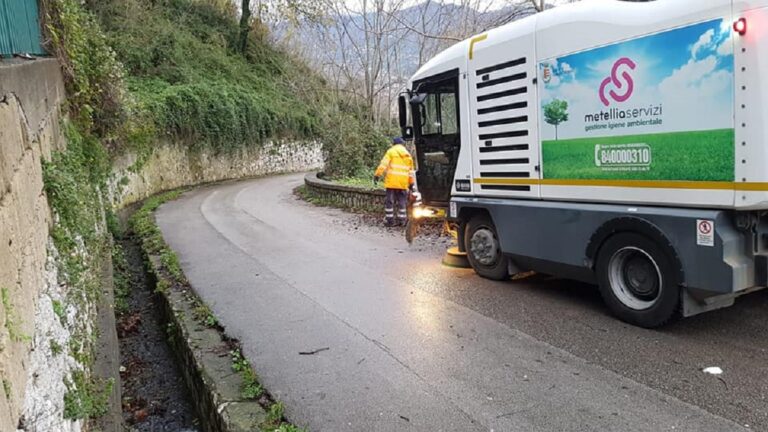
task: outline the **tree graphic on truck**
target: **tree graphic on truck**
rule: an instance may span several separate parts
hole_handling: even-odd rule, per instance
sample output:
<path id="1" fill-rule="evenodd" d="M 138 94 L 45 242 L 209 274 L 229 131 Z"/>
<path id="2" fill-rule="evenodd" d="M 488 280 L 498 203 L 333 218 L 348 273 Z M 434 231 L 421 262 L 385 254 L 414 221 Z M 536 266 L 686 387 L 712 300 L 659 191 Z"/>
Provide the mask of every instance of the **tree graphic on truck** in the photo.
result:
<path id="1" fill-rule="evenodd" d="M 555 127 L 555 140 L 558 140 L 558 126 L 563 123 L 569 121 L 568 106 L 568 102 L 564 100 L 555 99 L 544 106 L 544 113 L 545 121 Z"/>

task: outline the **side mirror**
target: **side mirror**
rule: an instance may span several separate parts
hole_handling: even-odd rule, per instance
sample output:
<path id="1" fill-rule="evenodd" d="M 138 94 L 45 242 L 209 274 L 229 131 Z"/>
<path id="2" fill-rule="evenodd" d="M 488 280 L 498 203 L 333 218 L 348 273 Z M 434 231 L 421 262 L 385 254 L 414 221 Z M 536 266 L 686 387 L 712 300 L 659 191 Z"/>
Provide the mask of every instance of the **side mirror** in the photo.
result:
<path id="1" fill-rule="evenodd" d="M 419 93 L 417 94 L 416 94 L 411 98 L 410 103 L 412 105 L 422 105 L 425 101 L 428 95 L 427 93 Z"/>
<path id="2" fill-rule="evenodd" d="M 406 129 L 407 123 L 407 101 L 405 95 L 400 95 L 398 99 L 399 119 L 399 125 L 402 130 Z"/>

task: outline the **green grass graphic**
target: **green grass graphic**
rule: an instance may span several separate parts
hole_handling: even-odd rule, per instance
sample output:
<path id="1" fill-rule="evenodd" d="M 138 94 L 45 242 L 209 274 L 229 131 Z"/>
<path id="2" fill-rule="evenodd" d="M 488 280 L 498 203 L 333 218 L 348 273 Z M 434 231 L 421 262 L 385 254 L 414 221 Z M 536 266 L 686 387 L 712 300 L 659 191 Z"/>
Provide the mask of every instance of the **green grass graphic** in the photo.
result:
<path id="1" fill-rule="evenodd" d="M 551 140 L 542 142 L 543 162 L 543 174 L 545 179 L 643 180 L 698 181 L 734 181 L 734 129 L 722 129 L 708 131 L 686 132 L 561 140 L 557 141 Z M 605 145 L 616 144 L 648 144 L 652 149 L 652 162 L 649 170 L 628 172 L 603 170 L 595 165 L 595 148 L 597 144 Z"/>

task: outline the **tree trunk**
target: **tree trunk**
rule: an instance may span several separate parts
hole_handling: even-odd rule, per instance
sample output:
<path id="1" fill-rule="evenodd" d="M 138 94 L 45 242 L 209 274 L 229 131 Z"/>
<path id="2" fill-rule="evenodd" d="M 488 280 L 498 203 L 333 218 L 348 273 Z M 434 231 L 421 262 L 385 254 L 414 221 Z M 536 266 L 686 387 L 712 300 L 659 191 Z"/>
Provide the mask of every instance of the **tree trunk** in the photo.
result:
<path id="1" fill-rule="evenodd" d="M 237 47 L 241 54 L 245 54 L 247 47 L 248 36 L 250 29 L 250 21 L 251 15 L 250 4 L 250 0 L 242 0 L 241 15 L 240 23 L 239 28 L 238 47 Z"/>

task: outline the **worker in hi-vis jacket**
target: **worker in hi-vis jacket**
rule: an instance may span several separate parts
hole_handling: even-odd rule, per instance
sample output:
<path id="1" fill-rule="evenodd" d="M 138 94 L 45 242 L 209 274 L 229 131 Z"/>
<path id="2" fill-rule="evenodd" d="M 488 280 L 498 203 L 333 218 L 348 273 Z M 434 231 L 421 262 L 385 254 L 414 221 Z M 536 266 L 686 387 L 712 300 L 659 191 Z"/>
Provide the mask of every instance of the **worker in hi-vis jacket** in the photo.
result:
<path id="1" fill-rule="evenodd" d="M 397 222 L 404 225 L 407 221 L 407 204 L 409 191 L 412 191 L 415 182 L 414 175 L 414 163 L 412 157 L 405 147 L 403 138 L 397 137 L 392 140 L 392 145 L 384 156 L 374 175 L 374 182 L 378 182 L 384 174 L 384 185 L 386 189 L 385 210 L 385 226 L 394 226 Z"/>

